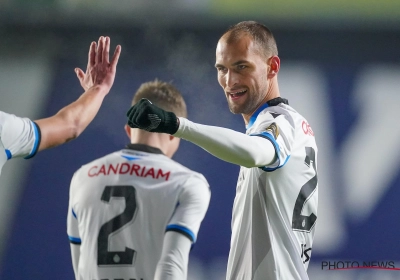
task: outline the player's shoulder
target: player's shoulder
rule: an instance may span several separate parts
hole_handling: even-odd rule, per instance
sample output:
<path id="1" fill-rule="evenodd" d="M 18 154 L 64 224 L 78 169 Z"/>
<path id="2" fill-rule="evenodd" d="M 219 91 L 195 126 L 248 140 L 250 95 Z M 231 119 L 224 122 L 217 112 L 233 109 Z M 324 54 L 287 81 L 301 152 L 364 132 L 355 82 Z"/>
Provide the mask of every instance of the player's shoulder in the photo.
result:
<path id="1" fill-rule="evenodd" d="M 15 116 L 15 115 L 7 113 L 3 111 L 0 111 L 0 120 L 5 120 L 3 119 L 9 118 Z"/>
<path id="2" fill-rule="evenodd" d="M 294 127 L 297 119 L 299 118 L 299 114 L 293 108 L 288 105 L 284 104 L 279 104 L 275 106 L 268 106 L 257 112 L 252 116 L 248 125 L 247 124 L 247 129 L 251 132 L 260 129 L 264 129 L 264 127 L 268 126 L 274 123 L 280 126 L 285 125 L 283 126 L 288 126 Z"/>
<path id="3" fill-rule="evenodd" d="M 201 188 L 209 189 L 209 184 L 207 180 L 204 175 L 185 166 L 168 157 L 165 156 L 165 158 L 167 165 L 166 165 L 171 172 L 171 178 L 179 189 L 203 189 Z"/>
<path id="4" fill-rule="evenodd" d="M 170 159 L 171 163 L 171 164 L 175 169 L 175 174 L 183 178 L 196 178 L 205 182 L 208 184 L 206 179 L 203 174 L 202 174 L 187 167 L 179 163 L 172 159 Z"/>
<path id="5" fill-rule="evenodd" d="M 28 118 L 24 117 L 20 117 L 14 114 L 9 113 L 2 111 L 0 111 L 0 121 L 11 120 L 16 119 L 23 120 L 27 120 L 32 121 Z"/>
<path id="6" fill-rule="evenodd" d="M 316 151 L 316 146 L 315 137 L 314 133 L 307 119 L 300 113 L 292 107 L 286 104 L 282 104 L 278 110 L 278 111 L 285 112 L 287 122 L 290 126 L 290 131 L 292 131 L 294 139 L 299 143 L 307 143 L 308 146 L 312 146 Z M 281 122 L 276 124 L 281 128 L 286 126 Z M 288 126 L 285 127 L 288 128 Z M 279 106 L 274 106 L 277 107 Z"/>
<path id="7" fill-rule="evenodd" d="M 20 121 L 22 124 L 22 121 L 31 121 L 30 119 L 26 118 L 19 117 L 13 114 L 10 114 L 3 111 L 0 111 L 0 132 L 2 127 L 8 122 L 12 122 L 10 124 L 11 126 L 15 126 L 15 122 L 18 121 Z"/>
<path id="8" fill-rule="evenodd" d="M 286 118 L 292 127 L 298 131 L 300 130 L 304 132 L 304 134 L 311 136 L 315 136 L 308 121 L 304 116 L 292 107 L 288 105 L 284 104 L 282 104 L 281 108 L 277 110 L 279 110 L 286 113 L 285 114 Z"/>
<path id="9" fill-rule="evenodd" d="M 275 119 L 281 116 L 287 118 L 294 118 L 299 116 L 300 115 L 299 112 L 292 107 L 290 105 L 281 103 L 275 106 L 271 106 L 264 109 L 263 111 L 267 116 L 268 114 Z"/>
<path id="10" fill-rule="evenodd" d="M 0 121 L 3 121 L 9 114 L 5 112 L 1 111 L 0 112 Z"/>
<path id="11" fill-rule="evenodd" d="M 261 112 L 260 111 L 259 118 L 262 120 L 267 120 L 279 123 L 288 123 L 290 126 L 295 127 L 299 121 L 305 120 L 304 116 L 301 114 L 291 106 L 290 105 L 281 103 L 281 104 L 275 106 L 271 106 L 266 108 Z"/>
<path id="12" fill-rule="evenodd" d="M 2 111 L 0 111 L 0 134 L 1 134 L 3 126 L 7 120 L 9 117 L 10 119 L 10 114 L 6 113 Z"/>

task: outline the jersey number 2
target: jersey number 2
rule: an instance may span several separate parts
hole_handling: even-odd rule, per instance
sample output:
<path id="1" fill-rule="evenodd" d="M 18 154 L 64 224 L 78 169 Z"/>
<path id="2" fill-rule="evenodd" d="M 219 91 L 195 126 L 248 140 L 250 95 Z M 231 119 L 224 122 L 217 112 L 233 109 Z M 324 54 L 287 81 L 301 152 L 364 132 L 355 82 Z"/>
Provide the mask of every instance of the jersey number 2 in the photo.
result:
<path id="1" fill-rule="evenodd" d="M 108 251 L 109 237 L 114 233 L 133 220 L 136 210 L 136 189 L 132 186 L 106 186 L 102 194 L 101 200 L 108 203 L 110 202 L 111 197 L 124 198 L 126 206 L 123 213 L 115 217 L 101 226 L 98 237 L 98 250 L 97 257 L 99 266 L 104 265 L 132 265 L 136 253 L 133 249 L 125 247 L 125 251 Z"/>
<path id="2" fill-rule="evenodd" d="M 315 162 L 315 150 L 311 147 L 305 147 L 306 155 L 304 162 L 307 166 L 311 167 L 310 164 L 315 172 L 315 176 L 313 177 L 307 182 L 303 185 L 297 198 L 295 204 L 292 221 L 292 226 L 293 230 L 300 231 L 304 231 L 308 232 L 312 229 L 315 224 L 317 217 L 313 212 L 309 216 L 305 216 L 301 214 L 303 208 L 305 204 L 309 199 L 316 189 L 318 180 Z"/>

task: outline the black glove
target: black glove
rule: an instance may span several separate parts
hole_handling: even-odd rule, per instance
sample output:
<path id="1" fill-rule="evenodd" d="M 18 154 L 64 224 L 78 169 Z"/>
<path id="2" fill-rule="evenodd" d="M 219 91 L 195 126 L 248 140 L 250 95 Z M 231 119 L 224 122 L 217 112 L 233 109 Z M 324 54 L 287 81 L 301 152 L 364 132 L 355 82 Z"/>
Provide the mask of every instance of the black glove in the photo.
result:
<path id="1" fill-rule="evenodd" d="M 128 121 L 128 125 L 133 128 L 139 128 L 151 132 L 157 132 L 162 133 L 175 134 L 179 127 L 176 115 L 172 112 L 168 112 L 152 104 L 149 100 L 145 99 L 141 99 L 140 101 L 131 107 L 127 113 Z"/>

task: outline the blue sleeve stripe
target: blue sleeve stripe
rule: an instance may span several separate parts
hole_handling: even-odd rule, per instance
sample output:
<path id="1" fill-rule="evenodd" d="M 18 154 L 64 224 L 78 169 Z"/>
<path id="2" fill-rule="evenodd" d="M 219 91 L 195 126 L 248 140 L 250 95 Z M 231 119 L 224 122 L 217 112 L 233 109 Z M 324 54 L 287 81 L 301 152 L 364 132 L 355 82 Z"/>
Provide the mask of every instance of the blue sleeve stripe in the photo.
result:
<path id="1" fill-rule="evenodd" d="M 74 237 L 70 236 L 68 236 L 69 238 L 70 243 L 78 245 L 82 244 L 81 243 L 81 239 L 79 238 Z"/>
<path id="2" fill-rule="evenodd" d="M 40 142 L 41 138 L 41 134 L 39 126 L 34 122 L 32 122 L 33 127 L 35 136 L 35 140 L 33 148 L 29 156 L 25 157 L 25 159 L 27 159 L 32 158 L 37 152 Z"/>
<path id="3" fill-rule="evenodd" d="M 185 227 L 179 225 L 173 224 L 172 225 L 168 225 L 166 228 L 166 231 L 174 231 L 182 234 L 187 237 L 191 240 L 191 242 L 195 243 L 196 241 L 196 237 L 194 233 L 192 231 Z"/>
<path id="4" fill-rule="evenodd" d="M 5 149 L 5 152 L 7 156 L 7 160 L 8 160 L 12 158 L 12 155 L 10 151 L 11 150 Z"/>
<path id="5" fill-rule="evenodd" d="M 283 164 L 274 168 L 262 167 L 260 168 L 264 171 L 271 172 L 276 170 L 277 169 L 278 169 L 282 167 L 286 164 L 290 157 L 291 156 L 288 156 Z"/>
<path id="6" fill-rule="evenodd" d="M 259 167 L 263 170 L 269 172 L 273 171 L 282 167 L 286 164 L 290 157 L 290 155 L 286 157 L 286 158 L 283 164 L 281 164 L 281 159 L 279 155 L 280 148 L 274 137 L 270 134 L 266 132 L 261 132 L 263 133 L 256 134 L 252 134 L 249 136 L 257 136 L 262 137 L 267 139 L 274 145 L 275 151 L 278 161 L 278 166 L 273 168 L 265 167 L 267 166 L 261 167 Z"/>
<path id="7" fill-rule="evenodd" d="M 72 214 L 75 219 L 77 219 L 77 216 L 74 210 L 72 208 L 71 210 Z"/>
<path id="8" fill-rule="evenodd" d="M 275 140 L 273 136 L 270 134 L 266 132 L 261 132 L 263 133 L 256 134 L 252 134 L 249 136 L 257 136 L 265 138 L 269 140 L 273 145 L 275 149 L 275 153 L 277 157 L 279 164 L 278 163 L 278 167 L 280 163 L 280 158 L 279 154 L 280 148 L 278 144 Z"/>
<path id="9" fill-rule="evenodd" d="M 279 154 L 278 154 L 280 149 L 279 145 L 276 141 L 275 139 L 270 133 L 266 132 L 261 132 L 263 133 L 255 134 L 251 134 L 251 136 L 258 136 L 266 138 L 271 141 L 275 148 L 276 153 L 278 158 L 279 158 Z"/>

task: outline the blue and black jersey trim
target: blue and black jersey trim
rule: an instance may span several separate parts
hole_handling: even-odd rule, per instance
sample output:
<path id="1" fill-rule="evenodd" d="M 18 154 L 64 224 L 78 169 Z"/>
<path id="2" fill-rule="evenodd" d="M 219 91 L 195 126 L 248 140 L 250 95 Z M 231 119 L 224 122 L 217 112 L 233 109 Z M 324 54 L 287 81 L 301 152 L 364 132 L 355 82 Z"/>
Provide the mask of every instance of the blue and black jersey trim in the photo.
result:
<path id="1" fill-rule="evenodd" d="M 11 159 L 12 157 L 12 155 L 10 151 L 11 150 L 5 149 L 6 157 L 7 155 L 7 160 Z"/>
<path id="2" fill-rule="evenodd" d="M 71 210 L 72 214 L 75 219 L 77 219 L 77 216 L 74 210 L 72 208 Z"/>
<path id="3" fill-rule="evenodd" d="M 177 232 L 182 234 L 187 237 L 191 240 L 191 242 L 195 243 L 196 239 L 196 237 L 194 233 L 190 230 L 185 227 L 179 225 L 173 224 L 166 226 L 166 232 L 171 231 Z"/>
<path id="4" fill-rule="evenodd" d="M 73 244 L 77 245 L 81 245 L 81 243 L 82 243 L 80 238 L 72 237 L 73 236 L 68 236 L 69 238 L 70 243 Z"/>
<path id="5" fill-rule="evenodd" d="M 276 106 L 281 103 L 288 104 L 289 104 L 287 99 L 279 97 L 277 97 L 275 98 L 270 100 L 264 104 L 259 107 L 253 114 L 250 119 L 248 124 L 246 125 L 246 129 L 250 129 L 256 120 L 260 112 L 267 108 L 271 106 Z"/>
<path id="6" fill-rule="evenodd" d="M 248 129 L 252 127 L 258 116 L 260 112 L 269 107 L 270 106 L 266 103 L 265 103 L 256 110 L 251 117 L 248 124 L 246 125 L 246 129 Z"/>
<path id="7" fill-rule="evenodd" d="M 34 146 L 31 153 L 26 157 L 25 158 L 25 159 L 29 159 L 35 156 L 38 150 L 40 144 L 41 138 L 41 134 L 40 127 L 34 122 L 32 122 L 35 136 L 35 139 Z"/>
<path id="8" fill-rule="evenodd" d="M 279 155 L 280 148 L 274 137 L 270 134 L 266 132 L 261 132 L 263 133 L 256 134 L 252 134 L 249 136 L 257 136 L 262 137 L 267 139 L 273 144 L 278 161 L 278 166 L 273 168 L 271 168 L 263 166 L 264 167 L 258 167 L 260 168 L 264 171 L 269 172 L 271 172 L 282 167 L 286 164 L 290 157 L 291 156 L 287 156 L 287 157 L 283 163 L 282 165 L 281 163 L 281 159 Z"/>

